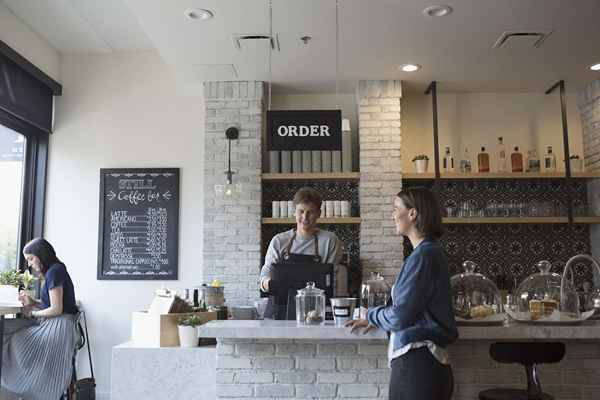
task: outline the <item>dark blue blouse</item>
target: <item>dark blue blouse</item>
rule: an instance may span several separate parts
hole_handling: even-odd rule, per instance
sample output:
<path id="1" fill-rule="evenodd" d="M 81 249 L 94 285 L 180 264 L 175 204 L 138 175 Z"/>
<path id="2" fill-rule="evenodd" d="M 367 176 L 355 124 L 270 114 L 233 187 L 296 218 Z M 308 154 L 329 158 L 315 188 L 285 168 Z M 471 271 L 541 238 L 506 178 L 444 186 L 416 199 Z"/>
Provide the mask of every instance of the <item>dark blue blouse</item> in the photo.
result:
<path id="1" fill-rule="evenodd" d="M 64 264 L 60 263 L 53 263 L 48 269 L 45 274 L 45 283 L 42 285 L 40 297 L 42 310 L 50 307 L 49 290 L 58 287 L 63 287 L 63 313 L 70 314 L 76 314 L 78 310 L 75 299 L 74 286 Z"/>

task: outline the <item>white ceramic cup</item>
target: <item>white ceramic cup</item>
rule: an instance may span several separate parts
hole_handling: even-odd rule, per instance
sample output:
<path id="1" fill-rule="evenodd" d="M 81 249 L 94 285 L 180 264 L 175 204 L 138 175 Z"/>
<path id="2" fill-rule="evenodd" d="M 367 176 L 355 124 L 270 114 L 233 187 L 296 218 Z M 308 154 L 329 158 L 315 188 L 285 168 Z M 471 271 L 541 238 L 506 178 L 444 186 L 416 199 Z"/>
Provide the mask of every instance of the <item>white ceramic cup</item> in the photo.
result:
<path id="1" fill-rule="evenodd" d="M 341 201 L 339 200 L 335 200 L 334 202 L 333 200 L 334 206 L 334 217 L 341 217 Z"/>
<path id="2" fill-rule="evenodd" d="M 341 217 L 350 217 L 350 201 L 341 201 Z"/>
<path id="3" fill-rule="evenodd" d="M 291 201 L 287 201 L 287 211 L 288 217 L 294 217 L 295 215 L 295 209 L 294 202 L 290 200 Z"/>
<path id="4" fill-rule="evenodd" d="M 287 218 L 288 216 L 287 201 L 279 201 L 280 209 L 280 217 L 283 218 Z"/>
<path id="5" fill-rule="evenodd" d="M 327 218 L 333 218 L 334 216 L 334 201 L 330 200 L 326 200 L 328 201 L 325 201 L 326 208 L 325 213 Z"/>
<path id="6" fill-rule="evenodd" d="M 272 201 L 272 218 L 280 218 L 280 208 L 279 201 Z"/>

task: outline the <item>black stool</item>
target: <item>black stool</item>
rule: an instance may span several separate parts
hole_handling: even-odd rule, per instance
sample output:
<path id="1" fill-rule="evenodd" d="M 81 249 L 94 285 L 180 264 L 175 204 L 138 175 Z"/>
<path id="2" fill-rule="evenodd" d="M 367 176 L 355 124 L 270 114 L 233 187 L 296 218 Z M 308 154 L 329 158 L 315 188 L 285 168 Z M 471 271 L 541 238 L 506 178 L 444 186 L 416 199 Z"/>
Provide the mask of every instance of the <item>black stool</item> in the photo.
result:
<path id="1" fill-rule="evenodd" d="M 493 359 L 500 363 L 517 363 L 522 364 L 525 368 L 527 379 L 527 389 L 512 389 L 496 388 L 483 391 L 479 393 L 479 400 L 553 400 L 554 398 L 548 394 L 542 392 L 541 386 L 537 370 L 537 364 L 544 363 L 556 363 L 562 360 L 565 354 L 565 344 L 558 342 L 545 342 L 539 343 L 523 342 L 516 342 L 512 343 L 493 343 L 490 347 L 490 354 Z"/>

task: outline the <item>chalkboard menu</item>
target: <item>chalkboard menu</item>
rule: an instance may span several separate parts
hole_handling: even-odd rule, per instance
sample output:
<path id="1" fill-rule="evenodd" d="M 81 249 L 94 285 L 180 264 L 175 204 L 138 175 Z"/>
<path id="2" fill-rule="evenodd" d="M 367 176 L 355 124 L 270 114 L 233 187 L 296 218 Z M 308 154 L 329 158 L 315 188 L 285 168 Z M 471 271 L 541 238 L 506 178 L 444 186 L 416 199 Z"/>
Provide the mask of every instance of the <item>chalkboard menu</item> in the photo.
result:
<path id="1" fill-rule="evenodd" d="M 178 231 L 179 209 L 179 168 L 153 168 L 147 169 L 134 168 L 130 169 L 100 169 L 99 243 L 97 279 L 102 280 L 176 280 L 178 276 Z"/>

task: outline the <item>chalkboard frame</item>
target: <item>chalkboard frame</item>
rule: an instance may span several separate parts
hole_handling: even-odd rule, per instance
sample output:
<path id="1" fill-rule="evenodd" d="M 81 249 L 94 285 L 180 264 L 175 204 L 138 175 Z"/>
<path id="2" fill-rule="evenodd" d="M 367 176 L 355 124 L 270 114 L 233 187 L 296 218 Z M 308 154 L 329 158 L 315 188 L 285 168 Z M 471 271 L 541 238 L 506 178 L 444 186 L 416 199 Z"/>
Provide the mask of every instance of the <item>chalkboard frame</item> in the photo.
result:
<path id="1" fill-rule="evenodd" d="M 179 196 L 180 192 L 180 168 L 101 168 L 100 173 L 99 196 L 99 216 L 98 239 L 98 251 L 97 280 L 178 280 L 179 268 L 179 228 L 180 200 Z M 104 219 L 105 215 L 105 176 L 116 173 L 121 174 L 157 173 L 159 174 L 166 173 L 170 173 L 174 175 L 176 192 L 174 196 L 177 198 L 176 211 L 174 220 L 175 228 L 175 237 L 167 239 L 172 243 L 177 250 L 173 255 L 174 265 L 172 274 L 162 275 L 132 274 L 122 274 L 108 275 L 104 273 L 104 243 L 105 223 Z"/>

